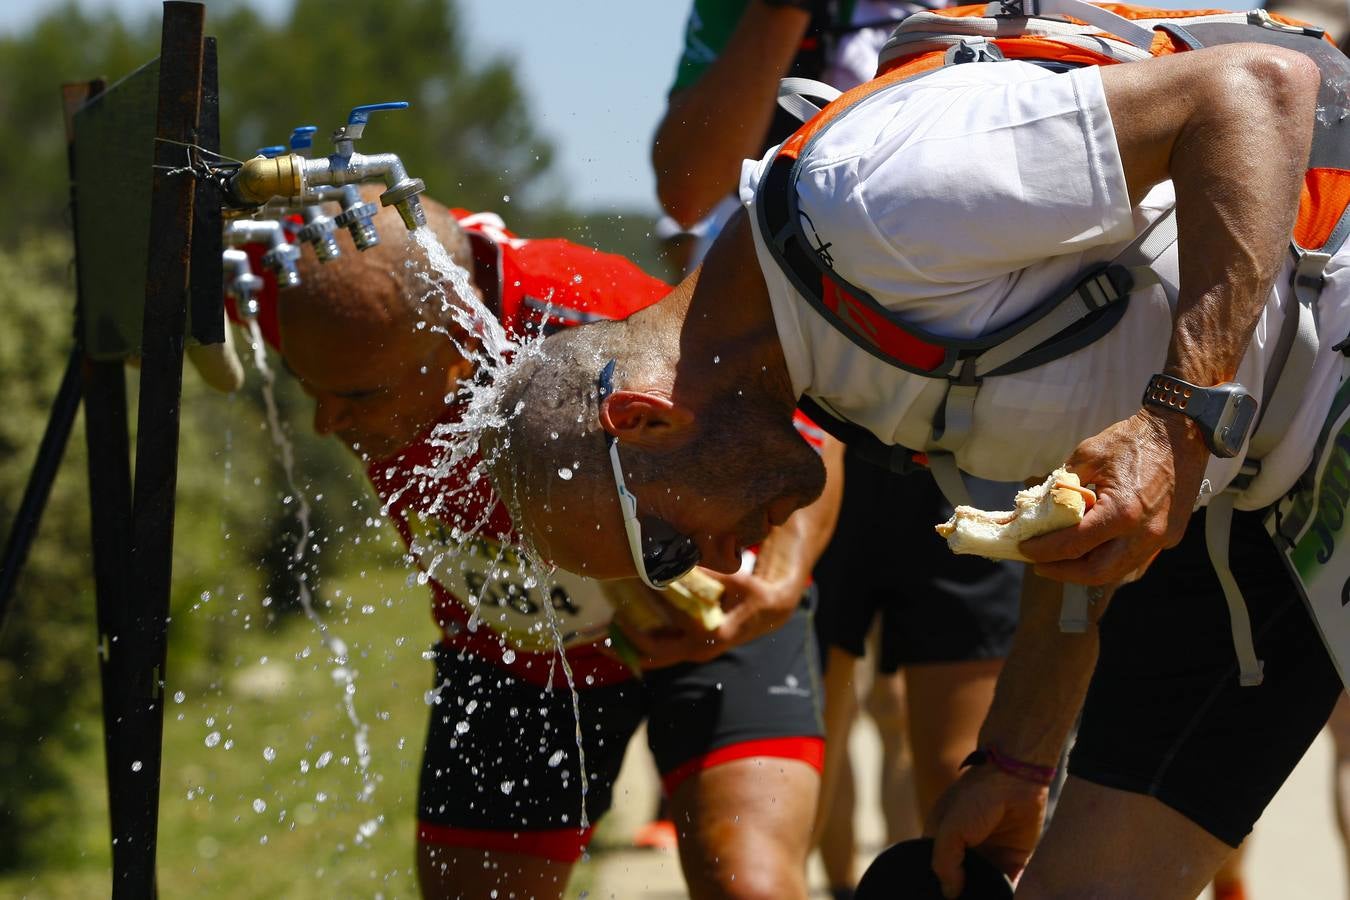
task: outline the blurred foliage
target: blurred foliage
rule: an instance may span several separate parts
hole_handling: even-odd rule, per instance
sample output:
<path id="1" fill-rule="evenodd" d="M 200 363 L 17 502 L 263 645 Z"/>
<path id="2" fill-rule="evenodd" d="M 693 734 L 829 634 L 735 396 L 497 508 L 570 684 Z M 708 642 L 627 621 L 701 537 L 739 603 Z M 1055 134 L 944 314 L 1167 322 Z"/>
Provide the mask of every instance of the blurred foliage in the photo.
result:
<path id="1" fill-rule="evenodd" d="M 321 148 L 353 104 L 408 98 L 413 109 L 374 116 L 364 146 L 369 152 L 396 151 L 435 197 L 458 207 L 500 210 L 517 234 L 559 236 L 629 256 L 655 274 L 667 275 L 651 237 L 652 217 L 644 212 L 598 215 L 570 209 L 556 201 L 535 209 L 518 199 L 502 210 L 503 197 L 559 196 L 533 187 L 547 184 L 552 148 L 537 132 L 509 61 L 467 53 L 466 36 L 452 0 L 392 0 L 337 8 L 323 0 L 297 0 L 285 19 L 264 18 L 248 7 L 212 0 L 206 29 L 219 40 L 224 153 L 248 156 L 260 145 L 284 141 L 296 124 L 317 124 Z M 0 187 L 8 201 L 7 227 L 0 234 L 0 409 L 0 529 L 9 530 L 71 345 L 73 295 L 66 153 L 59 84 L 101 76 L 117 81 L 157 54 L 159 18 L 125 19 L 110 11 L 83 11 L 72 2 L 45 15 L 26 33 L 0 36 L 0 118 L 11 132 L 0 144 Z M 89 789 L 89 760 L 101 759 L 97 670 L 83 425 L 78 421 L 0 641 L 0 836 L 0 871 L 69 860 L 67 812 L 73 791 Z M 239 632 L 273 624 L 278 611 L 294 606 L 294 506 L 266 426 L 256 372 L 248 389 L 228 398 L 212 394 L 189 372 L 184 383 L 168 677 L 171 685 L 219 692 L 227 674 L 244 663 Z M 309 430 L 310 403 L 290 378 L 280 378 L 277 400 L 294 441 L 302 488 L 315 506 L 315 529 L 305 575 L 313 587 L 330 566 L 375 555 L 389 564 L 401 549 L 387 526 L 382 529 L 361 468 L 345 449 Z M 128 369 L 128 391 L 134 432 L 137 377 Z"/>
<path id="2" fill-rule="evenodd" d="M 88 727 L 97 709 L 99 693 L 87 498 L 86 453 L 82 419 L 77 421 L 0 637 L 0 835 L 0 870 L 40 859 L 60 845 L 52 837 L 67 824 L 58 813 L 67 792 L 62 760 L 98 733 Z M 229 629 L 269 620 L 266 586 L 287 570 L 289 554 L 271 568 L 266 553 L 273 535 L 293 520 L 256 385 L 232 397 L 217 396 L 190 373 L 185 377 L 178 481 L 169 677 L 187 683 L 212 683 L 234 659 L 227 645 Z M 70 348 L 70 241 L 54 234 L 0 252 L 0 305 L 6 320 L 0 335 L 0 400 L 7 414 L 0 418 L 0 522 L 7 531 L 13 521 Z M 329 519 L 364 517 L 374 510 L 364 499 L 364 476 L 346 450 L 303 429 L 295 436 L 300 470 L 319 476 L 301 483 L 321 511 L 336 510 Z M 290 420 L 305 422 L 309 403 L 287 381 L 281 400 Z M 136 372 L 128 368 L 131 429 L 135 427 Z"/>

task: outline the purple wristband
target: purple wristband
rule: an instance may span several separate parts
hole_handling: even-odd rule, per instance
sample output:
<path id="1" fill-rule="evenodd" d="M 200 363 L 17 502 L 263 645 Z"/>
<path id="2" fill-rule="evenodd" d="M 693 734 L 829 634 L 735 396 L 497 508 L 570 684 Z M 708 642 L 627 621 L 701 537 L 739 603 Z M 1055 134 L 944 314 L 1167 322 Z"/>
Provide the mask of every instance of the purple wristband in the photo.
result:
<path id="1" fill-rule="evenodd" d="M 1057 768 L 1053 766 L 1042 766 L 1020 760 L 1002 753 L 995 745 L 991 744 L 970 753 L 961 764 L 961 768 L 989 763 L 1006 774 L 1042 786 L 1051 786 L 1057 774 Z"/>

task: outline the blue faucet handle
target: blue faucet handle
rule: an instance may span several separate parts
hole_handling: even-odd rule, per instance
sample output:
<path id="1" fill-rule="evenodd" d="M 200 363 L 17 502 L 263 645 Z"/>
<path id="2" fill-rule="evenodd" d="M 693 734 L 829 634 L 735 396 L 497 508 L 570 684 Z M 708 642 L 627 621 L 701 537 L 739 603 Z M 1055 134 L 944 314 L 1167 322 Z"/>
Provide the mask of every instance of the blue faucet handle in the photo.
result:
<path id="1" fill-rule="evenodd" d="M 289 139 L 289 146 L 291 150 L 296 152 L 308 149 L 313 146 L 313 135 L 318 131 L 317 126 L 309 125 L 297 127 L 293 130 Z"/>
<path id="2" fill-rule="evenodd" d="M 410 104 L 406 101 L 392 101 L 356 106 L 351 110 L 346 125 L 342 130 L 343 137 L 348 140 L 355 140 L 360 138 L 372 112 L 387 110 L 398 110 L 407 109 Z"/>
<path id="3" fill-rule="evenodd" d="M 258 155 L 268 158 L 274 158 L 287 153 L 287 147 L 283 145 L 270 145 L 258 149 Z"/>
<path id="4" fill-rule="evenodd" d="M 406 101 L 392 101 L 386 102 L 356 106 L 351 110 L 348 120 L 349 125 L 368 123 L 370 113 L 385 110 L 399 110 L 408 108 L 410 104 Z"/>

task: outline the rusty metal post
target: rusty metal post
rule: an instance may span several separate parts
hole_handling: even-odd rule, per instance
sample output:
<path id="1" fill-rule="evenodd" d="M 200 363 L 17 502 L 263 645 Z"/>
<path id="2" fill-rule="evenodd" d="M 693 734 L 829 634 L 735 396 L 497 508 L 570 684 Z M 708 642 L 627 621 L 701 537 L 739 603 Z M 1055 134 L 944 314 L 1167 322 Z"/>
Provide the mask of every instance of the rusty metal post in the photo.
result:
<path id="1" fill-rule="evenodd" d="M 114 898 L 146 898 L 155 894 L 155 864 L 162 752 L 165 670 L 169 610 L 183 356 L 189 291 L 195 180 L 187 174 L 167 174 L 183 158 L 183 145 L 195 143 L 203 89 L 204 7 L 199 3 L 172 1 L 165 3 L 161 46 L 154 178 L 152 190 L 131 532 L 132 539 L 123 650 L 129 698 L 121 730 L 126 755 L 113 761 L 127 769 L 118 776 L 126 780 L 131 817 L 114 827 Z"/>

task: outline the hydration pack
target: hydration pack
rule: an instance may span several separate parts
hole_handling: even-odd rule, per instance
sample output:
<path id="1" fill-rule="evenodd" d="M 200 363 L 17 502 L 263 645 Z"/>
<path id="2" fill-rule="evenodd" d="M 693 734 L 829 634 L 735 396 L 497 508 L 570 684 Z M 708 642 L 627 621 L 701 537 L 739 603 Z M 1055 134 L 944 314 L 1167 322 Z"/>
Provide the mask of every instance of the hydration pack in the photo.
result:
<path id="1" fill-rule="evenodd" d="M 1245 607 L 1227 564 L 1227 539 L 1235 495 L 1259 472 L 1260 462 L 1287 430 L 1307 384 L 1319 346 L 1314 314 L 1326 264 L 1350 236 L 1350 138 L 1346 136 L 1350 62 L 1319 29 L 1260 10 L 1241 12 L 1161 10 L 1122 4 L 1093 4 L 1080 0 L 1011 0 L 912 15 L 900 24 L 882 51 L 877 78 L 846 93 L 804 79 L 784 79 L 778 102 L 806 123 L 782 145 L 760 182 L 755 200 L 758 225 L 769 251 L 795 288 L 820 315 L 862 350 L 908 373 L 947 382 L 925 447 L 905 449 L 891 446 L 806 397 L 801 408 L 861 457 L 900 472 L 926 464 L 953 505 L 969 502 L 954 456 L 970 434 L 976 396 L 983 379 L 1020 372 L 1064 357 L 1105 335 L 1123 316 L 1132 291 L 1161 282 L 1151 266 L 1177 237 L 1174 210 L 1159 217 L 1113 260 L 1081 273 L 1068 289 L 1044 298 L 1032 311 L 993 333 L 970 339 L 952 339 L 910 324 L 834 270 L 827 247 L 818 246 L 797 201 L 798 168 L 816 140 L 857 104 L 876 93 L 952 65 L 1022 60 L 1056 71 L 1129 62 L 1230 43 L 1270 43 L 1301 52 L 1315 61 L 1323 75 L 1312 148 L 1291 244 L 1294 297 L 1277 340 L 1264 386 L 1262 415 L 1251 435 L 1241 477 L 1208 505 L 1206 542 L 1228 599 L 1244 685 L 1261 682 Z M 1088 596 L 1081 588 L 1067 592 L 1060 624 L 1068 631 L 1086 628 Z"/>

